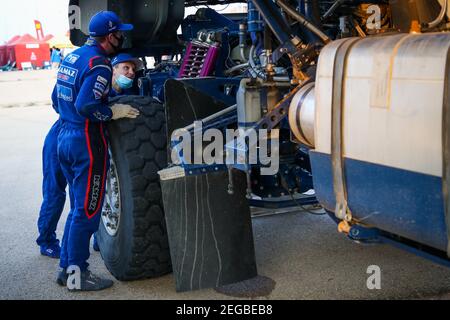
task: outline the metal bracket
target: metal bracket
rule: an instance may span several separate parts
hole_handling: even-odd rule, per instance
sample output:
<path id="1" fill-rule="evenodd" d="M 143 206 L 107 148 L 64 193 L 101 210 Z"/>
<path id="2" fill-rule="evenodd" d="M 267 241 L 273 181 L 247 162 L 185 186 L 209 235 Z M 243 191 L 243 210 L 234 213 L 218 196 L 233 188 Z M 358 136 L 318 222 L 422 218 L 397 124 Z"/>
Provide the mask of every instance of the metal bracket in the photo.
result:
<path id="1" fill-rule="evenodd" d="M 275 107 L 272 111 L 265 115 L 265 117 L 258 122 L 255 127 L 256 130 L 261 129 L 266 129 L 269 131 L 276 127 L 284 118 L 288 116 L 290 104 L 295 95 L 300 89 L 311 81 L 311 79 L 308 79 L 301 84 L 296 87 L 286 95 L 286 97 L 281 100 Z"/>

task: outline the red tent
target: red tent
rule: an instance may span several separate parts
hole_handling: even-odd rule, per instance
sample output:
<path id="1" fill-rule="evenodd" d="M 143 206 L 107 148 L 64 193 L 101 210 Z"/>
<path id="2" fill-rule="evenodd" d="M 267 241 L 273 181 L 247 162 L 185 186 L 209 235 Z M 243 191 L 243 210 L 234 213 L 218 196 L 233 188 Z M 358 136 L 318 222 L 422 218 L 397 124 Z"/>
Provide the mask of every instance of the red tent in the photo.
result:
<path id="1" fill-rule="evenodd" d="M 22 68 L 22 63 L 27 62 L 31 63 L 35 67 L 43 67 L 45 61 L 50 61 L 50 49 L 48 44 L 37 40 L 29 34 L 24 35 L 12 43 L 7 46 L 7 54 L 8 60 L 12 61 L 16 61 L 16 68 L 20 71 Z"/>
<path id="2" fill-rule="evenodd" d="M 0 66 L 6 65 L 8 63 L 7 52 L 7 46 L 20 38 L 21 37 L 17 35 L 13 37 L 3 45 L 0 46 Z"/>

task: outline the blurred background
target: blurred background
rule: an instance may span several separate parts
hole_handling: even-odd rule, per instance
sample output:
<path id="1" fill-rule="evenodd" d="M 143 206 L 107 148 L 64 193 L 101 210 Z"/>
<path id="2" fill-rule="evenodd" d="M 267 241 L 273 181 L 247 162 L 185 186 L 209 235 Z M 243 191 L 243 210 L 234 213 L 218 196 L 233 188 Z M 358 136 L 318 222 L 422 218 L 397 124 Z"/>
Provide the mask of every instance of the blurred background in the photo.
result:
<path id="1" fill-rule="evenodd" d="M 57 68 L 62 59 L 76 48 L 71 43 L 69 37 L 69 31 L 68 12 L 69 0 L 16 0 L 14 1 L 4 1 L 0 13 L 0 71 L 35 70 Z M 241 12 L 246 10 L 246 5 L 240 4 L 221 5 L 213 7 L 223 12 Z M 197 11 L 198 7 L 186 8 L 185 16 L 193 14 Z"/>

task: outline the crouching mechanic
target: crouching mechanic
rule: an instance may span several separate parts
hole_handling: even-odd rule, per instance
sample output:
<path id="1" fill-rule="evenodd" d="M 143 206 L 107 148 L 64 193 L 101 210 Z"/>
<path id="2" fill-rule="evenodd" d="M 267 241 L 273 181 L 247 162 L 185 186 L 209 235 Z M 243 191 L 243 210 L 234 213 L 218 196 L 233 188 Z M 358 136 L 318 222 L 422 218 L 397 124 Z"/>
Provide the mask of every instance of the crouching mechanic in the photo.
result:
<path id="1" fill-rule="evenodd" d="M 133 91 L 133 86 L 136 75 L 136 73 L 144 69 L 144 64 L 140 59 L 136 58 L 129 54 L 121 53 L 112 59 L 111 63 L 113 68 L 112 89 L 110 93 L 110 97 L 120 96 L 121 95 L 133 95 L 138 93 Z"/>
<path id="2" fill-rule="evenodd" d="M 58 155 L 63 172 L 69 185 L 69 189 L 73 196 L 73 201 L 65 227 L 61 250 L 60 266 L 62 269 L 56 281 L 61 285 L 66 285 L 70 291 L 88 291 L 101 290 L 112 286 L 113 281 L 93 275 L 88 269 L 89 247 L 90 237 L 98 230 L 104 196 L 106 175 L 109 167 L 108 136 L 105 127 L 105 122 L 122 118 L 136 118 L 140 112 L 128 105 L 114 105 L 108 108 L 108 98 L 112 77 L 112 67 L 108 58 L 118 53 L 123 43 L 123 31 L 133 30 L 133 25 L 123 24 L 115 13 L 108 11 L 103 11 L 96 14 L 90 21 L 89 30 L 90 37 L 84 46 L 76 50 L 65 58 L 59 70 L 56 84 L 61 125 L 58 141 Z"/>
<path id="3" fill-rule="evenodd" d="M 133 85 L 135 77 L 137 72 L 143 70 L 144 68 L 143 62 L 139 59 L 134 57 L 129 54 L 121 53 L 112 59 L 111 63 L 113 68 L 113 73 L 112 78 L 111 89 L 109 93 L 110 98 L 123 95 L 131 95 L 136 94 L 133 89 Z M 94 233 L 93 249 L 96 251 L 100 251 L 97 240 L 96 233 Z"/>

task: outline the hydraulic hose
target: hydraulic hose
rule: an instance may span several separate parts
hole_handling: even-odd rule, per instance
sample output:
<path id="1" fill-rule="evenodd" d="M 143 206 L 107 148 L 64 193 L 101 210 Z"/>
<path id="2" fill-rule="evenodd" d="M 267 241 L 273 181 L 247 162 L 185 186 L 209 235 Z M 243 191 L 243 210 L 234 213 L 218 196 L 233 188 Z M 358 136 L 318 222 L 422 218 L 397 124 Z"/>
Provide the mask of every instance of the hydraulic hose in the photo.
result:
<path id="1" fill-rule="evenodd" d="M 245 63 L 234 66 L 231 68 L 225 71 L 226 74 L 231 74 L 236 71 L 244 68 L 248 68 L 249 67 L 249 63 L 247 63 L 249 62 Z"/>
<path id="2" fill-rule="evenodd" d="M 322 20 L 325 20 L 332 16 L 332 15 L 336 10 L 339 7 L 347 0 L 338 0 L 333 3 L 333 4 L 325 14 L 323 15 Z"/>
<path id="3" fill-rule="evenodd" d="M 331 42 L 331 39 L 322 31 L 305 17 L 298 12 L 292 7 L 286 3 L 282 0 L 275 0 L 275 1 L 285 12 L 291 16 L 316 35 L 325 43 L 327 43 Z"/>
<path id="4" fill-rule="evenodd" d="M 256 47 L 255 45 L 252 45 L 249 56 L 249 61 L 251 69 L 257 76 L 258 77 L 264 80 L 268 79 L 267 78 L 266 74 L 260 70 L 259 71 L 254 60 L 254 56 Z"/>

